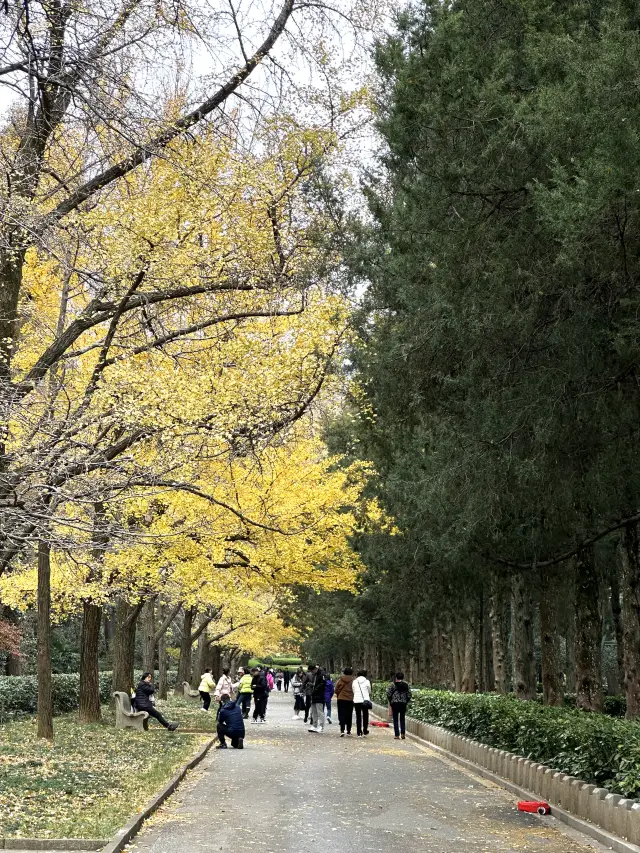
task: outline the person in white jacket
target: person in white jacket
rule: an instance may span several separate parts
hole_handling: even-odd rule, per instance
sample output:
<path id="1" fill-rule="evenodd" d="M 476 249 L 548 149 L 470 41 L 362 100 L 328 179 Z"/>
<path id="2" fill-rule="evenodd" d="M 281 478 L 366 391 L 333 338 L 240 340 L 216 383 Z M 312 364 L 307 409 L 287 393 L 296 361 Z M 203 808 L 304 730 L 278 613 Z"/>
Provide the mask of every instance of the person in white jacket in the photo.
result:
<path id="1" fill-rule="evenodd" d="M 232 680 L 230 676 L 230 670 L 228 667 L 223 669 L 223 673 L 217 683 L 214 696 L 219 703 L 222 695 L 228 695 L 232 701 L 235 697 L 235 694 Z"/>
<path id="2" fill-rule="evenodd" d="M 371 698 L 371 684 L 367 677 L 367 670 L 359 670 L 357 676 L 352 683 L 354 700 L 353 699 L 356 716 L 357 730 L 357 737 L 369 735 L 369 711 L 372 707 Z"/>

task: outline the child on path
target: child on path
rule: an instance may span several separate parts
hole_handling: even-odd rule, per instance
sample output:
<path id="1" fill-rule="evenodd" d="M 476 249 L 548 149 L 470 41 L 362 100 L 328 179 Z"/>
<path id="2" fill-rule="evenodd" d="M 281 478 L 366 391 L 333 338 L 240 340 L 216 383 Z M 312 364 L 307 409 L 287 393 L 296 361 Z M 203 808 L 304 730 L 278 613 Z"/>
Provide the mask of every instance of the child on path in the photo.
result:
<path id="1" fill-rule="evenodd" d="M 293 719 L 300 719 L 300 712 L 305 712 L 304 684 L 303 679 L 304 673 L 302 667 L 299 667 L 297 671 L 295 672 L 291 681 L 294 697 L 294 712 Z"/>
<path id="2" fill-rule="evenodd" d="M 199 693 L 202 700 L 202 711 L 208 711 L 211 703 L 211 693 L 215 688 L 215 682 L 211 673 L 211 669 L 206 669 L 202 675 L 199 687 Z"/>
<path id="3" fill-rule="evenodd" d="M 252 688 L 252 674 L 241 669 L 237 672 L 240 677 L 239 681 L 234 685 L 234 689 L 236 689 L 238 698 L 238 704 L 241 709 L 243 719 L 247 719 L 249 715 L 252 697 L 253 693 Z"/>
<path id="4" fill-rule="evenodd" d="M 332 724 L 331 715 L 331 701 L 334 694 L 334 684 L 329 673 L 327 673 L 325 683 L 325 696 L 326 718 L 327 724 Z"/>

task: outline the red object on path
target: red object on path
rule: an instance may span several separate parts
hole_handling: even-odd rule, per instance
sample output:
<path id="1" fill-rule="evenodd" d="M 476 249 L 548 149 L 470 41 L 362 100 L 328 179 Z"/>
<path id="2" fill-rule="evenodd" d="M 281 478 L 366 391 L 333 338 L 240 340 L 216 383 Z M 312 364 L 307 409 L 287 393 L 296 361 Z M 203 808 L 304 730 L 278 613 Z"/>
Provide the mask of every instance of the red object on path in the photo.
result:
<path id="1" fill-rule="evenodd" d="M 380 721 L 370 721 L 369 725 L 377 727 L 389 727 L 389 723 L 388 722 Z"/>
<path id="2" fill-rule="evenodd" d="M 521 811 L 531 813 L 536 813 L 540 815 L 545 815 L 551 813 L 550 805 L 544 801 L 519 801 L 517 805 L 518 810 Z"/>

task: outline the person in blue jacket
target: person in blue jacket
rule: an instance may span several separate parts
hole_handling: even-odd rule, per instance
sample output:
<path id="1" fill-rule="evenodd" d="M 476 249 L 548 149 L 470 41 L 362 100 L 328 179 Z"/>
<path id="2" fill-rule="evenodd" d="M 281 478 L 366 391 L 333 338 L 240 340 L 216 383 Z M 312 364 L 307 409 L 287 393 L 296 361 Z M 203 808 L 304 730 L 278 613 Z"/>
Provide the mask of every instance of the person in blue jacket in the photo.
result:
<path id="1" fill-rule="evenodd" d="M 329 673 L 327 673 L 325 684 L 325 695 L 326 717 L 327 723 L 330 724 L 332 723 L 331 716 L 331 704 L 332 698 L 334 694 L 334 684 Z"/>
<path id="2" fill-rule="evenodd" d="M 226 737 L 230 738 L 232 747 L 236 749 L 243 749 L 243 742 L 245 735 L 245 729 L 242 711 L 235 700 L 231 701 L 228 694 L 221 695 L 221 702 L 217 718 L 217 732 L 220 743 L 216 748 L 219 749 L 227 749 Z"/>

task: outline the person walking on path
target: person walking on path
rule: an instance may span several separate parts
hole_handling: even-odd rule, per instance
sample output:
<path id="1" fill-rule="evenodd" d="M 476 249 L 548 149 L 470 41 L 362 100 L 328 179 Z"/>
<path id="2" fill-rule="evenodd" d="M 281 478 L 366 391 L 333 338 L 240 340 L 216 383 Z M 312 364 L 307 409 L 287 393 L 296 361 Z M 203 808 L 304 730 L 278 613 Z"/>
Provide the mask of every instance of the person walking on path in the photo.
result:
<path id="1" fill-rule="evenodd" d="M 234 698 L 233 682 L 230 676 L 230 669 L 226 666 L 221 673 L 223 673 L 220 677 L 216 686 L 214 696 L 220 704 L 222 695 L 228 695 L 232 698 Z"/>
<path id="2" fill-rule="evenodd" d="M 354 704 L 353 682 L 354 680 L 353 669 L 350 667 L 346 667 L 341 675 L 338 679 L 335 685 L 335 694 L 337 701 L 338 718 L 340 726 L 341 738 L 345 735 L 351 736 Z"/>
<path id="3" fill-rule="evenodd" d="M 405 739 L 405 720 L 407 707 L 411 701 L 411 691 L 409 686 L 404 680 L 404 672 L 396 672 L 394 680 L 387 689 L 387 698 L 392 710 L 395 739 Z"/>
<path id="4" fill-rule="evenodd" d="M 302 687 L 304 696 L 304 724 L 308 722 L 312 699 L 313 684 L 316 666 L 310 663 L 307 670 L 303 677 L 303 683 Z"/>
<path id="5" fill-rule="evenodd" d="M 250 712 L 251 700 L 253 694 L 252 687 L 252 674 L 241 669 L 238 674 L 242 673 L 239 680 L 234 686 L 238 700 L 238 704 L 241 709 L 242 715 L 244 719 L 248 718 Z"/>
<path id="6" fill-rule="evenodd" d="M 324 712 L 325 704 L 325 690 L 326 678 L 324 670 L 321 667 L 315 666 L 312 684 L 311 701 L 311 725 L 307 731 L 314 733 L 322 733 L 324 730 L 324 722 L 325 716 Z"/>
<path id="7" fill-rule="evenodd" d="M 225 738 L 229 736 L 233 748 L 239 749 L 243 749 L 243 742 L 245 735 L 245 728 L 242 713 L 236 701 L 232 700 L 228 694 L 221 695 L 221 703 L 218 711 L 217 724 L 217 733 L 220 743 L 216 748 L 226 750 L 227 746 Z"/>
<path id="8" fill-rule="evenodd" d="M 215 682 L 211 673 L 211 669 L 206 669 L 202 675 L 199 687 L 199 693 L 202 700 L 202 711 L 208 711 L 211 703 L 211 693 L 215 688 Z"/>
<path id="9" fill-rule="evenodd" d="M 325 682 L 325 691 L 324 700 L 326 711 L 326 718 L 327 724 L 332 724 L 331 715 L 331 701 L 334 694 L 334 683 L 329 672 L 328 674 L 327 672 Z"/>
<path id="10" fill-rule="evenodd" d="M 170 731 L 175 731 L 178 727 L 178 723 L 169 723 L 165 718 L 155 707 L 155 700 L 154 695 L 155 691 L 155 687 L 152 682 L 153 676 L 151 672 L 144 672 L 135 692 L 135 704 L 138 711 L 145 711 L 162 725 Z"/>
<path id="11" fill-rule="evenodd" d="M 253 723 L 266 722 L 266 711 L 268 696 L 268 685 L 266 677 L 264 673 L 261 669 L 255 668 L 252 671 L 252 680 L 251 684 L 254 700 Z"/>
<path id="12" fill-rule="evenodd" d="M 286 667 L 283 673 L 284 691 L 286 694 L 289 690 L 289 684 L 291 679 L 291 675 L 289 671 L 288 667 Z"/>
<path id="13" fill-rule="evenodd" d="M 357 731 L 358 736 L 367 736 L 369 733 L 369 711 L 372 707 L 370 696 L 371 694 L 371 684 L 367 677 L 367 671 L 363 669 L 358 671 L 358 675 L 353 682 L 354 706 L 356 715 Z"/>
<path id="14" fill-rule="evenodd" d="M 276 672 L 275 679 L 276 685 L 279 692 L 282 690 L 282 686 L 284 678 L 284 675 L 281 669 Z"/>
<path id="15" fill-rule="evenodd" d="M 274 679 L 273 672 L 270 668 L 266 672 L 266 676 L 269 689 L 271 692 L 275 687 L 275 683 Z"/>
<path id="16" fill-rule="evenodd" d="M 294 712 L 293 719 L 300 719 L 300 712 L 305 712 L 304 681 L 304 671 L 300 666 L 296 672 L 295 672 L 291 681 L 294 697 Z"/>

